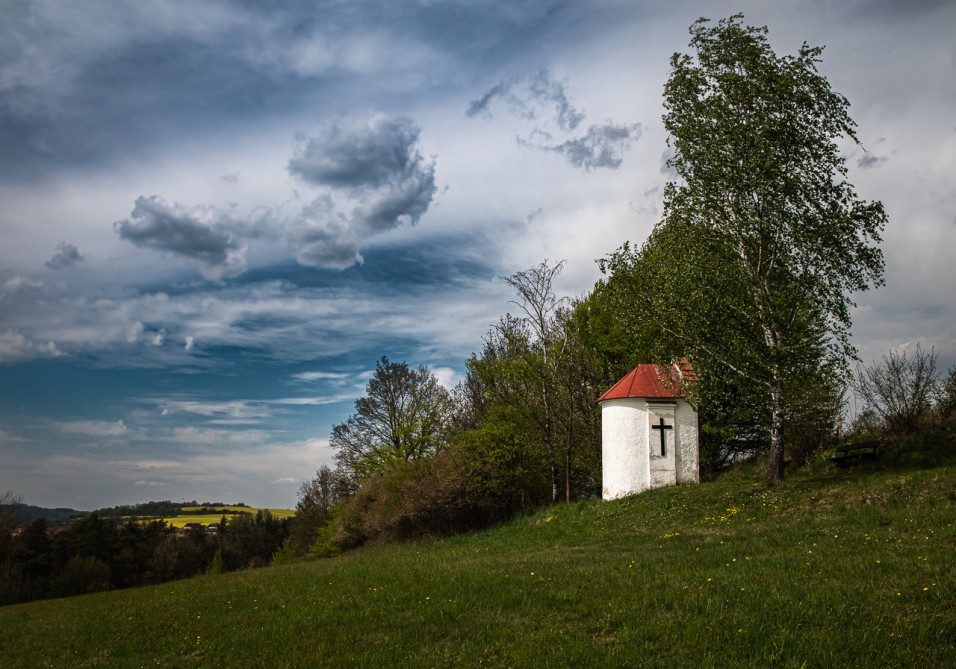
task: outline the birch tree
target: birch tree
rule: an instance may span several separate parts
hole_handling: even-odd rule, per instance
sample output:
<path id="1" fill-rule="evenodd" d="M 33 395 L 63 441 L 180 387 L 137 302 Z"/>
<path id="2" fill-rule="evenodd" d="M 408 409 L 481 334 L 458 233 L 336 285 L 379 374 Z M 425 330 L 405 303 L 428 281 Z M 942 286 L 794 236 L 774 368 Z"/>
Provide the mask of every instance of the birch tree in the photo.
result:
<path id="1" fill-rule="evenodd" d="M 664 93 L 664 122 L 674 154 L 669 162 L 679 177 L 665 188 L 663 217 L 643 250 L 655 289 L 642 297 L 645 312 L 701 367 L 719 365 L 761 388 L 770 406 L 768 479 L 782 480 L 788 400 L 787 381 L 814 367 L 845 376 L 855 351 L 850 341 L 852 294 L 882 284 L 883 260 L 878 244 L 887 219 L 881 202 L 861 200 L 847 179 L 846 161 L 836 142 L 860 143 L 845 100 L 816 69 L 823 49 L 804 44 L 795 55 L 777 56 L 768 42 L 767 29 L 742 25 L 742 14 L 714 23 L 700 18 L 690 29 L 695 55 L 674 54 Z"/>

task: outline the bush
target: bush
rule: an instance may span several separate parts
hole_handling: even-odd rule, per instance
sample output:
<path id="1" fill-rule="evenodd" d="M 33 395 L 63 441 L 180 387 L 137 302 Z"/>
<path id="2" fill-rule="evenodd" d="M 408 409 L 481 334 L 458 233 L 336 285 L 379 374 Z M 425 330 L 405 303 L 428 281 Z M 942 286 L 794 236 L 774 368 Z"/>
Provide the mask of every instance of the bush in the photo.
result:
<path id="1" fill-rule="evenodd" d="M 99 558 L 91 556 L 73 556 L 53 580 L 51 587 L 51 593 L 55 596 L 69 596 L 93 593 L 110 589 L 112 577 L 110 567 Z"/>
<path id="2" fill-rule="evenodd" d="M 932 348 L 928 353 L 917 343 L 912 357 L 904 350 L 892 350 L 882 356 L 882 360 L 869 366 L 863 365 L 859 366 L 852 386 L 868 408 L 880 415 L 887 431 L 898 435 L 909 434 L 915 431 L 924 417 L 929 414 L 938 390 L 938 380 L 936 370 L 937 357 Z"/>
<path id="3" fill-rule="evenodd" d="M 340 549 L 334 540 L 339 528 L 338 523 L 334 520 L 330 520 L 316 532 L 315 538 L 308 552 L 309 557 L 313 559 L 319 559 L 332 557 L 340 553 Z"/>
<path id="4" fill-rule="evenodd" d="M 947 379 L 940 385 L 937 407 L 940 415 L 943 419 L 951 419 L 956 418 L 956 366 L 949 368 Z"/>
<path id="5" fill-rule="evenodd" d="M 487 526 L 490 517 L 486 510 L 469 492 L 469 479 L 452 451 L 446 451 L 433 457 L 396 464 L 389 472 L 369 477 L 354 496 L 342 506 L 334 539 L 335 544 L 343 548 L 351 548 L 367 542 L 403 541 L 435 536 L 447 536 Z"/>

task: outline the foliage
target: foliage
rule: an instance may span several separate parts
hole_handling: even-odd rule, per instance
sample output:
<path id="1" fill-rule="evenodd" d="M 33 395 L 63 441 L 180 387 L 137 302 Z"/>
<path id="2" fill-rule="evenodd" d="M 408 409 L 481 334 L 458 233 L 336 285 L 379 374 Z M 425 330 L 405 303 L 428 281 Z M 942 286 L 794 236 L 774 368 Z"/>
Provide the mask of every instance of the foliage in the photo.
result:
<path id="1" fill-rule="evenodd" d="M 111 589 L 112 576 L 110 567 L 102 560 L 93 556 L 73 556 L 67 563 L 63 569 L 58 572 L 52 580 L 50 586 L 52 595 L 59 597 L 72 596 L 97 592 Z"/>
<path id="2" fill-rule="evenodd" d="M 366 387 L 365 395 L 355 401 L 355 412 L 344 423 L 333 426 L 330 444 L 336 452 L 335 457 L 339 467 L 350 474 L 356 483 L 360 483 L 372 475 L 386 472 L 396 463 L 427 457 L 440 451 L 445 446 L 450 407 L 450 394 L 425 366 L 413 369 L 405 363 L 392 363 L 384 356 L 376 365 L 375 372 Z"/>
<path id="3" fill-rule="evenodd" d="M 774 481 L 783 477 L 784 431 L 788 407 L 787 386 L 795 379 L 815 374 L 838 378 L 846 372 L 846 358 L 855 352 L 849 341 L 851 293 L 882 283 L 883 257 L 877 245 L 886 217 L 881 203 L 860 201 L 846 178 L 848 169 L 835 141 L 841 137 L 857 140 L 846 98 L 833 91 L 816 66 L 823 48 L 803 45 L 796 55 L 777 56 L 769 45 L 766 28 L 743 26 L 740 14 L 713 25 L 704 18 L 691 25 L 691 45 L 696 55 L 674 54 L 666 87 L 664 122 L 675 154 L 669 162 L 681 179 L 665 188 L 663 219 L 640 252 L 642 277 L 634 296 L 641 318 L 651 319 L 675 341 L 701 374 L 721 366 L 761 391 L 770 415 L 768 477 Z"/>
<path id="4" fill-rule="evenodd" d="M 940 390 L 937 405 L 940 415 L 944 418 L 951 418 L 956 417 L 956 365 L 949 369 L 946 379 L 940 383 Z"/>
<path id="5" fill-rule="evenodd" d="M 487 526 L 486 510 L 469 493 L 469 479 L 451 451 L 446 451 L 430 458 L 405 462 L 396 465 L 386 473 L 371 477 L 343 507 L 335 522 L 338 526 L 333 542 L 344 548 L 351 548 L 366 543 L 384 543 L 450 535 Z"/>
<path id="6" fill-rule="evenodd" d="M 339 503 L 354 492 L 354 488 L 351 477 L 341 469 L 333 470 L 326 465 L 322 465 L 311 480 L 305 482 L 300 486 L 295 518 L 291 529 L 290 541 L 299 557 L 311 552 L 318 536 L 332 519 Z"/>
<path id="7" fill-rule="evenodd" d="M 323 526 L 318 529 L 313 542 L 309 548 L 308 557 L 312 559 L 321 559 L 335 556 L 339 554 L 341 550 L 338 544 L 335 543 L 335 538 L 339 531 L 339 525 L 334 519 L 330 519 Z"/>
<path id="8" fill-rule="evenodd" d="M 264 566 L 289 535 L 290 519 L 275 518 L 266 510 L 261 510 L 254 516 L 248 513 L 235 516 L 232 521 L 222 521 L 220 534 L 209 534 L 203 529 L 175 529 L 161 521 L 135 521 L 101 517 L 97 514 L 74 519 L 69 526 L 50 528 L 43 518 L 35 521 L 11 540 L 0 560 L 0 604 L 126 588 L 190 577 L 199 573 L 214 573 L 253 566 Z"/>
<path id="9" fill-rule="evenodd" d="M 490 521 L 499 522 L 508 519 L 520 511 L 550 502 L 552 489 L 547 464 L 541 460 L 540 454 L 527 447 L 521 427 L 524 420 L 518 407 L 501 404 L 495 404 L 487 409 L 481 422 L 474 428 L 461 434 L 455 451 L 467 480 L 465 493 L 486 511 Z"/>
<path id="10" fill-rule="evenodd" d="M 910 356 L 905 349 L 891 350 L 882 356 L 881 361 L 866 365 L 858 365 L 853 385 L 855 391 L 863 401 L 866 407 L 881 417 L 886 430 L 893 434 L 908 434 L 916 430 L 922 418 L 929 414 L 938 391 L 939 383 L 936 367 L 937 357 L 933 349 L 927 353 L 918 342 Z"/>
<path id="11" fill-rule="evenodd" d="M 549 506 L 523 515 L 501 528 L 446 540 L 367 549 L 335 559 L 193 579 L 154 587 L 0 608 L 0 652 L 5 667 L 187 666 L 297 667 L 563 667 L 567 666 L 946 667 L 956 652 L 956 564 L 952 559 L 956 513 L 956 451 L 951 433 L 937 444 L 939 461 L 928 467 L 890 464 L 917 451 L 907 442 L 891 445 L 875 462 L 843 470 L 823 461 L 819 470 L 801 469 L 773 487 L 761 482 L 759 466 L 736 467 L 702 485 L 659 489 L 613 502 L 587 501 Z"/>
<path id="12" fill-rule="evenodd" d="M 516 495 L 524 507 L 562 498 L 566 501 L 594 496 L 599 491 L 600 443 L 598 415 L 594 401 L 600 392 L 604 362 L 597 353 L 601 345 L 588 329 L 594 315 L 583 302 L 570 304 L 566 298 L 558 298 L 552 285 L 564 264 L 549 265 L 547 261 L 513 275 L 506 280 L 515 289 L 522 318 L 507 314 L 486 334 L 484 349 L 467 363 L 468 375 L 460 400 L 459 441 L 465 444 L 466 455 L 484 451 L 491 459 L 485 473 L 493 471 L 495 461 L 521 460 L 521 475 L 505 474 L 499 501 L 513 508 Z M 541 498 L 541 480 L 549 481 L 550 496 Z M 519 456 L 513 451 L 518 444 L 525 452 Z M 491 483 L 486 477 L 479 485 Z"/>

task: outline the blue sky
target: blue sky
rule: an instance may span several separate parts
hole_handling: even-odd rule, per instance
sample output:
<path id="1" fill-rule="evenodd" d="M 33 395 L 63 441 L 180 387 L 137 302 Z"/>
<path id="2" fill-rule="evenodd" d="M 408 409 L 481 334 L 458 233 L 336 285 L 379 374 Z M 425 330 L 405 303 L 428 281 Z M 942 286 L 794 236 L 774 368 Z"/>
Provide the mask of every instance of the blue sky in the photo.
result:
<path id="1" fill-rule="evenodd" d="M 660 215 L 667 156 L 661 100 L 670 54 L 687 50 L 688 26 L 702 14 L 718 19 L 741 10 L 752 25 L 768 25 L 777 52 L 793 52 L 804 42 L 826 45 L 821 70 L 850 101 L 864 149 L 843 147 L 860 197 L 883 200 L 891 220 L 885 235 L 887 287 L 858 296 L 853 337 L 866 361 L 898 346 L 934 347 L 944 369 L 956 361 L 956 194 L 956 77 L 956 3 L 875 1 L 713 2 L 423 0 L 402 2 L 200 2 L 0 0 L 0 421 L 0 486 L 37 505 L 89 508 L 154 499 L 219 500 L 290 508 L 300 483 L 331 458 L 329 429 L 346 418 L 380 356 L 429 366 L 451 387 L 511 298 L 503 277 L 548 259 L 568 261 L 557 290 L 572 297 L 587 293 L 599 275 L 595 261 L 627 241 L 641 244 Z"/>

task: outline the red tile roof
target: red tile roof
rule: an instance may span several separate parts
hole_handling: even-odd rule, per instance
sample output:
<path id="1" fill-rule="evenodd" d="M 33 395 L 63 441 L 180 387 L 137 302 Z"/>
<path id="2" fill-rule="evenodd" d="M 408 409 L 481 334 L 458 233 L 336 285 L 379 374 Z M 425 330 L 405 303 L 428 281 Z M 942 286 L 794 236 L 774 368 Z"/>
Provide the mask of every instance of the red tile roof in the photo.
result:
<path id="1" fill-rule="evenodd" d="M 692 369 L 686 361 L 682 361 L 680 370 L 676 364 L 669 369 L 661 365 L 649 364 L 640 364 L 634 369 L 598 398 L 598 402 L 615 399 L 633 398 L 656 399 L 677 399 L 685 396 L 684 381 L 691 381 L 694 377 Z"/>

